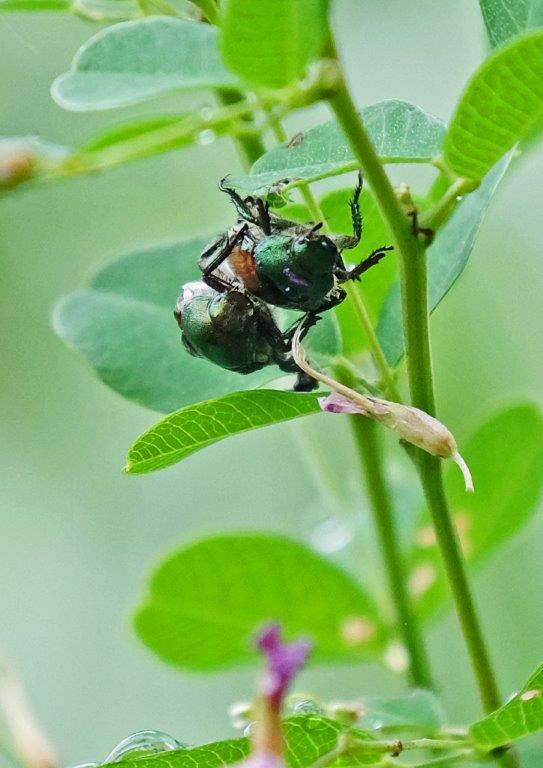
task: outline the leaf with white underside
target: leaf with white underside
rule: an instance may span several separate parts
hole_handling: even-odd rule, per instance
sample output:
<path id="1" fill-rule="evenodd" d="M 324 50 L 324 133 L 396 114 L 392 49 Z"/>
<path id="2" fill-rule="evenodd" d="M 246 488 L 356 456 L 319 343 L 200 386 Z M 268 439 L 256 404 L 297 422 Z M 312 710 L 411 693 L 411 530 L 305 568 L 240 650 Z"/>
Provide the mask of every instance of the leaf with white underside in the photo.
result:
<path id="1" fill-rule="evenodd" d="M 516 39 L 490 56 L 472 77 L 460 99 L 444 142 L 444 156 L 447 163 L 458 175 L 477 180 L 482 179 L 494 164 L 542 121 L 543 112 L 543 29 Z"/>
<path id="2" fill-rule="evenodd" d="M 184 669 L 211 670 L 256 660 L 252 645 L 255 632 L 266 622 L 279 621 L 287 637 L 309 636 L 315 645 L 311 660 L 318 663 L 362 660 L 372 656 L 382 647 L 386 634 L 376 604 L 346 572 L 298 542 L 277 535 L 260 533 L 219 535 L 204 539 L 180 549 L 162 562 L 151 576 L 147 597 L 135 615 L 135 626 L 139 638 L 164 661 Z"/>
<path id="3" fill-rule="evenodd" d="M 137 439 L 128 452 L 125 471 L 130 474 L 140 474 L 155 471 L 177 463 L 193 453 L 230 436 L 315 413 L 320 411 L 316 395 L 270 390 L 251 390 L 246 392 L 236 392 L 223 397 L 191 405 L 171 414 L 153 426 Z"/>
<path id="4" fill-rule="evenodd" d="M 430 312 L 436 308 L 462 273 L 467 264 L 478 232 L 493 195 L 509 164 L 511 157 L 507 157 L 490 172 L 479 188 L 464 199 L 448 221 L 439 231 L 435 240 L 427 252 L 428 264 L 428 300 Z M 377 335 L 389 364 L 393 366 L 397 365 L 404 353 L 404 342 L 401 298 L 399 285 L 397 281 L 392 286 L 383 306 L 377 329 Z"/>
<path id="5" fill-rule="evenodd" d="M 77 111 L 111 109 L 136 103 L 172 92 L 236 87 L 237 80 L 223 65 L 217 47 L 217 30 L 211 25 L 171 18 L 153 17 L 122 23 L 102 30 L 81 47 L 74 60 L 70 71 L 56 79 L 52 87 L 53 98 L 62 108 Z"/>
<path id="6" fill-rule="evenodd" d="M 245 193 L 265 192 L 267 186 L 288 178 L 295 187 L 297 181 L 313 181 L 358 169 L 358 164 L 340 127 L 334 119 L 293 138 L 290 143 L 271 150 L 256 161 L 249 175 L 234 175 L 229 178 L 230 183 Z M 386 163 L 426 163 L 440 153 L 445 132 L 445 126 L 443 122 L 410 103 L 391 99 L 363 108 L 360 112 L 368 132 L 382 161 Z"/>
<path id="7" fill-rule="evenodd" d="M 543 417 L 538 408 L 529 402 L 502 409 L 484 423 L 461 450 L 472 472 L 476 493 L 467 495 L 457 475 L 447 467 L 445 471 L 446 490 L 465 557 L 470 567 L 478 567 L 498 548 L 521 530 L 538 508 L 543 484 Z M 409 588 L 419 613 L 428 617 L 435 615 L 448 603 L 450 595 L 429 513 L 425 509 L 420 515 L 415 536 L 416 547 L 411 554 L 409 562 Z"/>
<path id="8" fill-rule="evenodd" d="M 522 33 L 543 25 L 543 0 L 479 0 L 488 37 L 491 45 L 495 47 Z"/>
<path id="9" fill-rule="evenodd" d="M 517 693 L 502 707 L 473 724 L 470 729 L 470 736 L 479 747 L 488 750 L 506 745 L 512 741 L 537 732 L 543 730 L 543 663 L 538 668 L 525 684 L 521 690 Z"/>
<path id="10" fill-rule="evenodd" d="M 274 0 L 272 5 L 252 0 L 227 0 L 224 7 L 221 29 L 221 49 L 227 65 L 245 80 L 256 85 L 271 88 L 280 88 L 288 85 L 302 76 L 308 63 L 320 53 L 325 40 L 328 0 Z"/>

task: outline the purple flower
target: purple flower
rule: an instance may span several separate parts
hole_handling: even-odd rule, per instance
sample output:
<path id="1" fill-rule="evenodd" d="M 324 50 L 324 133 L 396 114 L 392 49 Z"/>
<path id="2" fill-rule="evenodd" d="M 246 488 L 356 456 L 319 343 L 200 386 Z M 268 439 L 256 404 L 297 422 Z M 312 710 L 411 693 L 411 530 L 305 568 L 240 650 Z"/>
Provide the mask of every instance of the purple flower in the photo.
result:
<path id="1" fill-rule="evenodd" d="M 333 413 L 358 414 L 364 414 L 365 412 L 361 407 L 343 395 L 334 392 L 327 396 L 318 398 L 319 406 L 323 411 Z"/>
<path id="2" fill-rule="evenodd" d="M 256 639 L 256 647 L 266 657 L 267 663 L 266 676 L 260 681 L 259 690 L 258 715 L 251 731 L 251 755 L 233 768 L 285 768 L 283 757 L 283 739 L 281 717 L 281 710 L 284 697 L 291 682 L 305 662 L 311 649 L 311 644 L 303 639 L 286 644 L 281 641 L 281 628 L 279 624 L 272 623 L 264 627 Z"/>
<path id="3" fill-rule="evenodd" d="M 260 688 L 262 694 L 271 699 L 279 706 L 292 680 L 304 664 L 311 650 L 311 645 L 308 641 L 300 640 L 290 643 L 282 643 L 281 638 L 281 627 L 277 624 L 268 624 L 258 636 L 256 644 L 258 649 L 267 657 L 268 665 L 267 675 L 261 683 Z"/>

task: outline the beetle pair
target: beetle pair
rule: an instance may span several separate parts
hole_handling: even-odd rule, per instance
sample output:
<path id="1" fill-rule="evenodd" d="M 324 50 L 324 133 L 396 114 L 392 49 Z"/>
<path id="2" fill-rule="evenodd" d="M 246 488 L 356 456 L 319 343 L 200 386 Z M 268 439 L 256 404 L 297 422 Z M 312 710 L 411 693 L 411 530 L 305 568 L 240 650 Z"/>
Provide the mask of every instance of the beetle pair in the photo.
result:
<path id="1" fill-rule="evenodd" d="M 352 269 L 347 269 L 341 254 L 343 250 L 357 247 L 362 235 L 362 220 L 359 205 L 362 182 L 360 175 L 350 204 L 353 232 L 351 236 L 327 236 L 320 233 L 322 224 L 300 225 L 281 218 L 271 212 L 267 203 L 256 197 L 243 198 L 222 180 L 219 186 L 232 200 L 238 215 L 236 224 L 204 250 L 198 261 L 203 280 L 183 285 L 174 314 L 181 329 L 183 343 L 190 354 L 205 358 L 225 368 L 246 374 L 271 364 L 277 364 L 282 371 L 299 373 L 294 390 L 309 391 L 316 386 L 316 382 L 298 369 L 291 356 L 291 344 L 294 333 L 301 323 L 304 335 L 319 318 L 319 313 L 339 305 L 347 296 L 340 283 L 357 279 L 379 261 L 393 246 L 382 246 Z M 280 330 L 268 305 L 301 311 L 305 314 L 284 332 Z"/>

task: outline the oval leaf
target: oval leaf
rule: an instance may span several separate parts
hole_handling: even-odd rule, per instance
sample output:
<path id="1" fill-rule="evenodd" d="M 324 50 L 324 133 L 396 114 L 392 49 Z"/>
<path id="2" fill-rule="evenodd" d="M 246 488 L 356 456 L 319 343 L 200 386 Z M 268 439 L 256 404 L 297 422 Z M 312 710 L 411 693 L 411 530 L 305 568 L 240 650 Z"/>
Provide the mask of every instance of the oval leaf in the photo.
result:
<path id="1" fill-rule="evenodd" d="M 286 145 L 277 147 L 259 158 L 247 176 L 230 177 L 230 182 L 245 192 L 257 192 L 283 179 L 312 181 L 358 169 L 358 164 L 340 127 L 333 119 L 296 136 Z M 363 108 L 360 112 L 368 132 L 382 161 L 387 163 L 428 162 L 441 152 L 445 129 L 444 122 L 427 114 L 415 105 L 403 101 L 388 100 Z"/>
<path id="2" fill-rule="evenodd" d="M 382 646 L 384 631 L 376 605 L 352 579 L 348 574 L 297 542 L 274 535 L 223 535 L 205 539 L 180 550 L 164 561 L 150 578 L 148 598 L 134 616 L 137 635 L 160 658 L 179 667 L 196 670 L 209 670 L 255 660 L 251 644 L 254 633 L 264 623 L 271 620 L 280 621 L 287 636 L 309 635 L 315 644 L 312 660 L 321 662 L 359 660 L 374 654 Z"/>
<path id="3" fill-rule="evenodd" d="M 478 189 L 466 198 L 439 232 L 434 242 L 428 250 L 428 300 L 430 312 L 436 308 L 462 273 L 467 263 L 480 227 L 493 195 L 510 162 L 509 156 L 496 166 L 488 175 Z M 397 365 L 404 353 L 403 319 L 399 284 L 396 281 L 390 290 L 383 307 L 377 329 L 377 335 L 389 364 L 393 366 Z"/>
<path id="4" fill-rule="evenodd" d="M 446 488 L 466 560 L 472 567 L 481 564 L 494 551 L 523 527 L 537 509 L 543 484 L 543 416 L 533 404 L 522 404 L 501 411 L 480 427 L 462 450 L 473 476 L 476 493 L 467 495 L 456 474 L 448 469 L 445 475 Z M 410 562 L 410 588 L 419 612 L 427 616 L 435 614 L 449 598 L 449 588 L 443 569 L 429 514 L 426 510 L 420 516 L 415 538 L 417 545 Z"/>
<path id="5" fill-rule="evenodd" d="M 543 25 L 543 0 L 522 0 L 522 2 L 511 2 L 511 0 L 479 0 L 488 37 L 491 45 L 495 47 L 522 33 Z"/>
<path id="6" fill-rule="evenodd" d="M 517 39 L 506 47 L 499 50 L 486 60 L 470 81 L 459 102 L 444 143 L 444 155 L 447 162 L 458 175 L 477 180 L 482 179 L 495 163 L 531 130 L 543 118 L 543 31 L 538 31 Z"/>
<path id="7" fill-rule="evenodd" d="M 176 463 L 202 448 L 233 435 L 318 412 L 320 410 L 316 395 L 268 390 L 254 390 L 246 392 L 238 392 L 216 399 L 198 403 L 175 412 L 156 424 L 138 438 L 128 452 L 125 472 L 132 474 L 140 474 L 158 470 Z"/>
<path id="8" fill-rule="evenodd" d="M 225 61 L 232 70 L 251 83 L 272 88 L 280 88 L 291 83 L 302 75 L 308 63 L 320 53 L 326 34 L 326 20 L 328 0 L 274 0 L 272 9 L 267 3 L 260 3 L 253 0 L 228 0 L 225 8 L 221 34 L 221 48 Z"/>
<path id="9" fill-rule="evenodd" d="M 502 707 L 489 715 L 473 724 L 470 729 L 470 736 L 479 747 L 488 750 L 506 745 L 510 742 L 543 729 L 543 663 L 538 668 L 518 693 Z"/>
<path id="10" fill-rule="evenodd" d="M 176 91 L 235 87 L 237 81 L 225 68 L 221 61 L 217 47 L 217 30 L 210 25 L 170 18 L 152 17 L 146 19 L 124 22 L 103 30 L 81 47 L 74 60 L 70 71 L 56 79 L 52 87 L 52 97 L 62 108 L 78 111 L 110 109 L 136 103 L 163 94 Z"/>

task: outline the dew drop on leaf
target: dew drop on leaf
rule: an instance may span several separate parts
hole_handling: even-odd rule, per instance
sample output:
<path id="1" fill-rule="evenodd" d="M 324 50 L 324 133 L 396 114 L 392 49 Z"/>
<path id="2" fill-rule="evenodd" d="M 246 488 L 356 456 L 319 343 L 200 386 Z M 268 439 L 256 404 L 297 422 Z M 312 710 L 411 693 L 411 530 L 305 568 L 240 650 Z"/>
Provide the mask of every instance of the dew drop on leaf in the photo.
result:
<path id="1" fill-rule="evenodd" d="M 315 701 L 310 699 L 308 699 L 297 702 L 293 708 L 293 713 L 300 715 L 322 714 L 322 710 Z"/>
<path id="2" fill-rule="evenodd" d="M 149 753 L 156 753 L 184 748 L 188 747 L 167 734 L 159 731 L 149 730 L 145 730 L 133 734 L 120 742 L 105 759 L 105 763 L 120 761 L 128 757 L 133 758 L 137 753 L 141 753 L 142 756 Z"/>
<path id="3" fill-rule="evenodd" d="M 208 129 L 204 129 L 198 134 L 197 143 L 201 146 L 207 146 L 211 144 L 215 141 L 216 135 L 215 131 Z"/>

